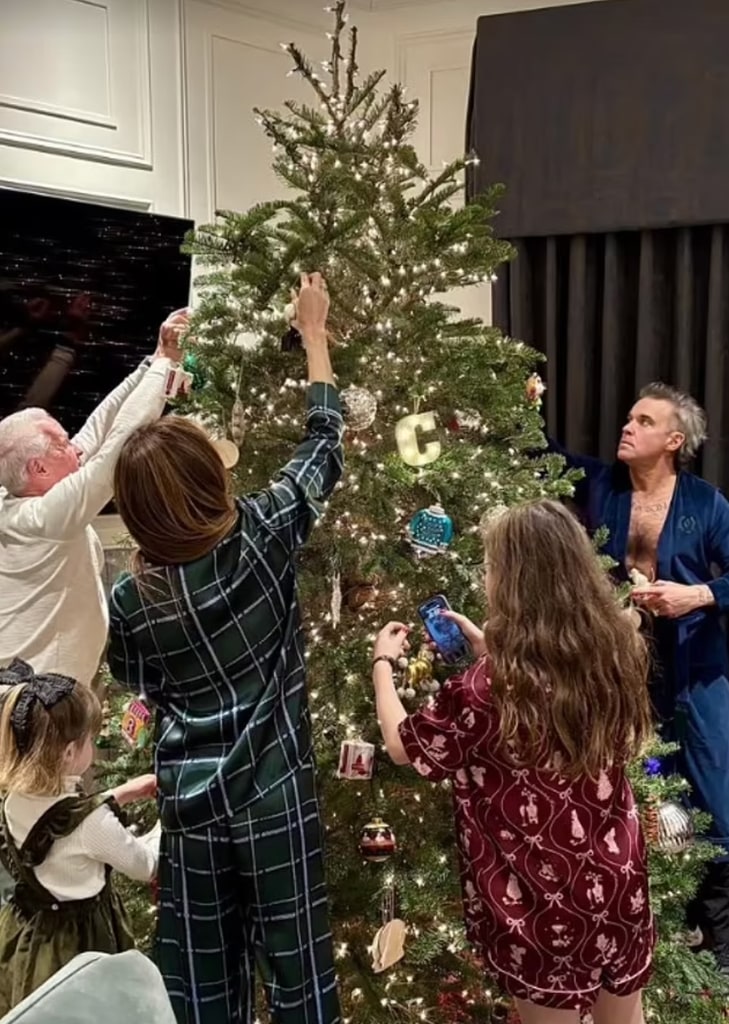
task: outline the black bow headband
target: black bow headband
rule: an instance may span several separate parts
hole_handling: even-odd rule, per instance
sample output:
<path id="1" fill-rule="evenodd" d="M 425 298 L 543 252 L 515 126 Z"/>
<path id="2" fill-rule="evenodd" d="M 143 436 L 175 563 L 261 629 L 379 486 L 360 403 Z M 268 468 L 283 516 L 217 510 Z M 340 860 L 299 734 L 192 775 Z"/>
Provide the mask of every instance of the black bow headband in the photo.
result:
<path id="1" fill-rule="evenodd" d="M 11 724 L 19 752 L 25 755 L 30 747 L 33 708 L 38 701 L 46 711 L 50 710 L 73 691 L 76 682 L 72 678 L 53 673 L 36 675 L 31 666 L 20 659 L 15 659 L 8 668 L 0 671 L 0 686 L 15 686 L 21 684 L 25 685 L 14 706 L 11 717 Z"/>

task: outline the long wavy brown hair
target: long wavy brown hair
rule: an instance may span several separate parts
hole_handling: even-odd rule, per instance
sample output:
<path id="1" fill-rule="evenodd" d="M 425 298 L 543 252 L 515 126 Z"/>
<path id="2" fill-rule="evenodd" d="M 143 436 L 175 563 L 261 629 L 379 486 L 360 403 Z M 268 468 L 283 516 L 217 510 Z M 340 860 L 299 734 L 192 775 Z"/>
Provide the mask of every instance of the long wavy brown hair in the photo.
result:
<path id="1" fill-rule="evenodd" d="M 124 524 L 138 547 L 132 566 L 136 574 L 147 570 L 192 562 L 210 552 L 231 529 L 238 518 L 228 474 L 219 455 L 204 431 L 192 421 L 178 416 L 167 416 L 152 424 L 137 429 L 125 442 L 116 465 L 114 480 L 115 500 Z"/>
<path id="2" fill-rule="evenodd" d="M 569 778 L 587 775 L 594 778 L 611 765 L 623 764 L 640 753 L 653 733 L 648 687 L 649 654 L 644 640 L 618 603 L 612 582 L 600 564 L 586 532 L 567 509 L 554 501 L 542 500 L 513 507 L 496 518 L 485 528 L 485 544 L 489 617 L 483 629 L 490 660 L 493 698 L 500 712 L 502 749 L 516 765 L 556 766 Z"/>

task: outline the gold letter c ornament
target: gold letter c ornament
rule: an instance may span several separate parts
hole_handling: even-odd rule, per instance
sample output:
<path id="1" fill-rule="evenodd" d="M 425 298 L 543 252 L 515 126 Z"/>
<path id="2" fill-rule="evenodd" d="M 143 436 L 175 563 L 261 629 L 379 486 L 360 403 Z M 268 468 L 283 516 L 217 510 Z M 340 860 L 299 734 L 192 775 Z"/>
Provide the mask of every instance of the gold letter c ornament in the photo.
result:
<path id="1" fill-rule="evenodd" d="M 421 467 L 429 464 L 437 460 L 441 453 L 441 443 L 437 440 L 425 442 L 421 448 L 419 435 L 435 432 L 437 426 L 435 413 L 431 411 L 410 414 L 397 422 L 395 429 L 395 437 L 399 453 L 405 463 L 414 467 Z"/>

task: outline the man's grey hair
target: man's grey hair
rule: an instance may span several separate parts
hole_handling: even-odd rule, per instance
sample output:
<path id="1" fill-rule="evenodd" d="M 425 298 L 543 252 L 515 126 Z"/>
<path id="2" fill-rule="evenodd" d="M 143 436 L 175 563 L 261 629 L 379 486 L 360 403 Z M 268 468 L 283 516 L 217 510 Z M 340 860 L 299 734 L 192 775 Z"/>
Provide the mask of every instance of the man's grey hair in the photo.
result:
<path id="1" fill-rule="evenodd" d="M 39 408 L 27 408 L 12 414 L 0 421 L 0 487 L 4 487 L 13 496 L 22 495 L 26 485 L 28 464 L 31 459 L 47 455 L 53 440 L 39 428 L 41 422 L 50 418 L 46 410 Z"/>
<path id="2" fill-rule="evenodd" d="M 689 394 L 679 389 L 661 382 L 652 382 L 640 390 L 639 397 L 666 401 L 673 405 L 678 429 L 684 436 L 684 440 L 677 453 L 677 460 L 680 465 L 687 465 L 696 456 L 707 437 L 708 422 L 706 413 L 696 400 Z"/>

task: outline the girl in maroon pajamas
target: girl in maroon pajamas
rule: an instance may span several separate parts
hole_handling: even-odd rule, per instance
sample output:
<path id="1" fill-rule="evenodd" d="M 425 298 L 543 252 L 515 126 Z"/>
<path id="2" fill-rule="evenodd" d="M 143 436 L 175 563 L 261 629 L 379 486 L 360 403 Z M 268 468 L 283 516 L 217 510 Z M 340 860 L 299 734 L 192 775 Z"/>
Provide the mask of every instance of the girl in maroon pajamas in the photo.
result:
<path id="1" fill-rule="evenodd" d="M 392 672 L 407 646 L 407 627 L 390 622 L 376 638 L 373 669 L 379 719 L 390 757 L 433 781 L 452 780 L 467 934 L 505 991 L 515 998 L 523 1024 L 576 1024 L 582 1011 L 591 1010 L 595 1024 L 644 1024 L 641 993 L 650 975 L 655 929 L 649 905 L 646 856 L 638 813 L 623 766 L 641 751 L 652 732 L 647 684 L 648 656 L 643 640 L 620 608 L 583 529 L 563 507 L 549 500 L 511 508 L 492 523 L 486 533 L 486 587 L 489 617 L 483 631 L 461 616 L 448 612 L 466 634 L 479 660 L 461 677 L 450 680 L 430 705 L 408 716 L 397 695 Z"/>

